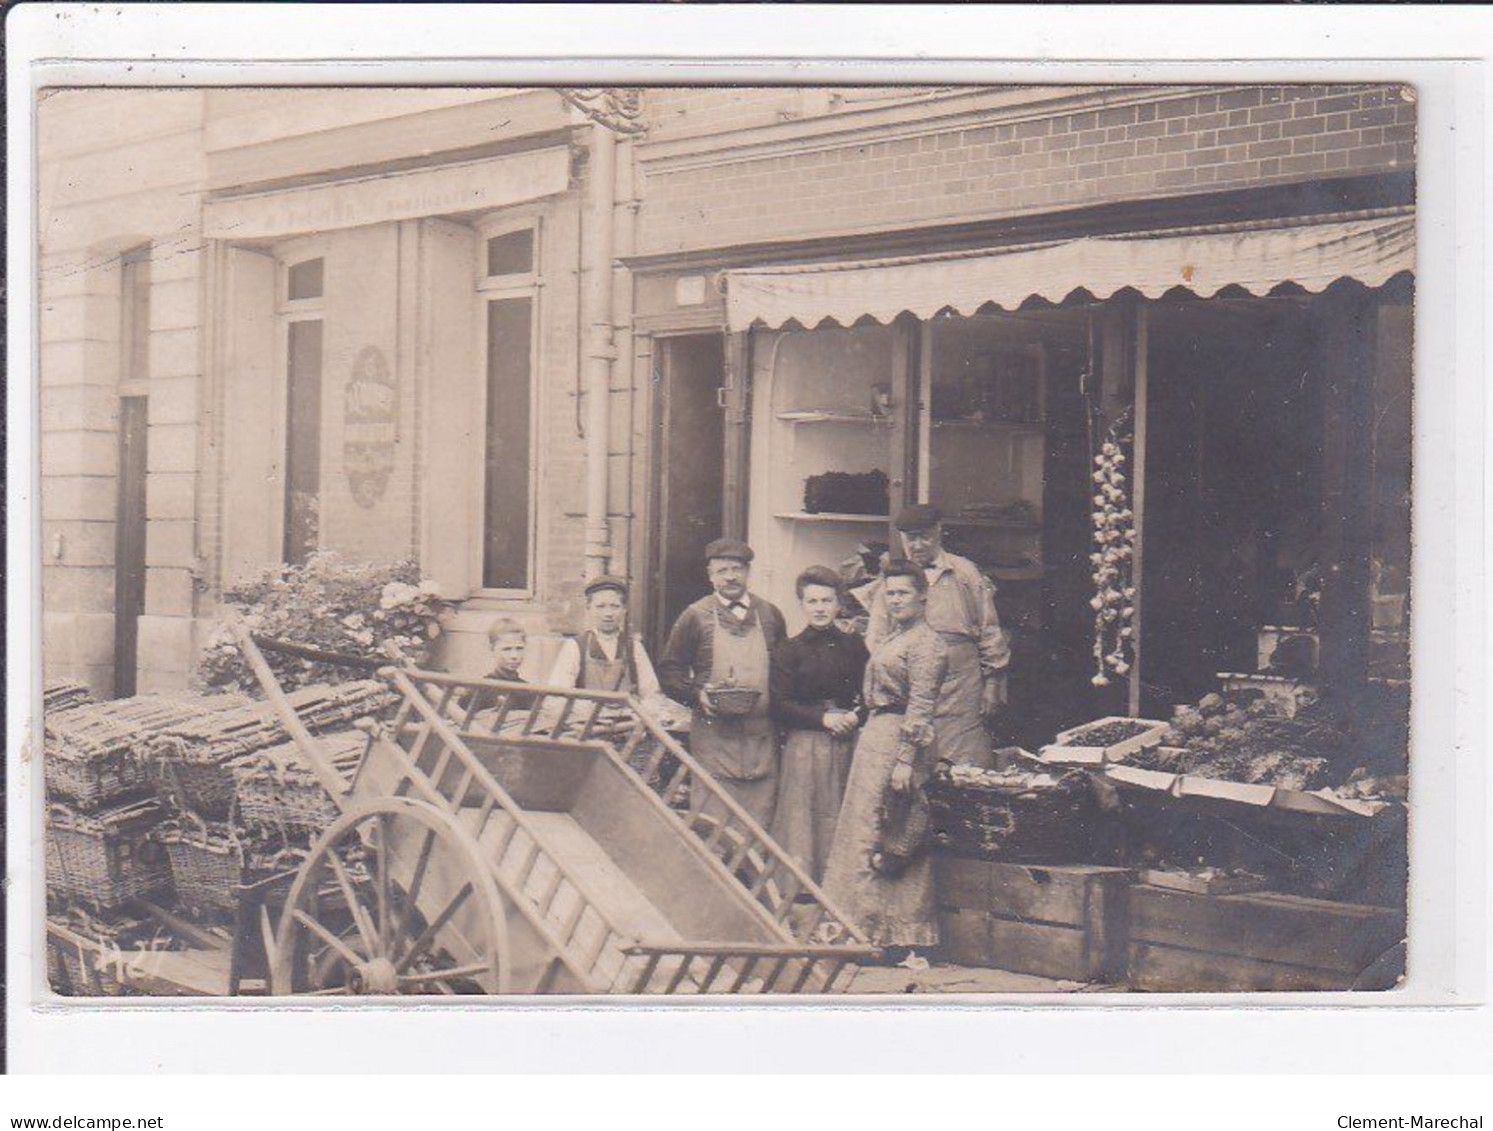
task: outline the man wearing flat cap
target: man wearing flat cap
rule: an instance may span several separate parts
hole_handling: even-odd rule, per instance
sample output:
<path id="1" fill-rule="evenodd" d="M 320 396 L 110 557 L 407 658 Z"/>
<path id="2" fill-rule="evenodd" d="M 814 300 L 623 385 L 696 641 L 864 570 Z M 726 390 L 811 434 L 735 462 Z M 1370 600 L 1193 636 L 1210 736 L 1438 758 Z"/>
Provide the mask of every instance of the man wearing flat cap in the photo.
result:
<path id="1" fill-rule="evenodd" d="M 771 823 L 777 788 L 778 756 L 776 731 L 769 712 L 769 653 L 787 634 L 781 610 L 748 590 L 753 550 L 740 540 L 721 538 L 706 546 L 707 575 L 713 592 L 685 608 L 673 627 L 658 669 L 665 693 L 692 708 L 690 750 L 715 779 L 764 827 Z M 716 697 L 715 690 L 730 688 L 734 694 Z"/>
<path id="2" fill-rule="evenodd" d="M 921 504 L 906 507 L 893 519 L 908 559 L 924 569 L 929 583 L 926 607 L 926 623 L 940 634 L 948 649 L 948 667 L 933 722 L 939 757 L 955 763 L 988 767 L 993 763 L 992 742 L 984 724 L 1005 706 L 1009 644 L 995 609 L 993 584 L 971 561 L 942 548 L 942 514 L 936 506 Z M 871 588 L 866 644 L 873 651 L 891 632 L 891 622 L 878 584 Z"/>
<path id="3" fill-rule="evenodd" d="M 562 642 L 546 681 L 553 688 L 578 688 L 584 691 L 619 691 L 636 698 L 669 725 L 669 705 L 641 638 L 627 629 L 627 581 L 604 573 L 585 582 L 585 631 Z M 628 727 L 634 719 L 627 710 L 607 709 L 592 730 L 601 736 Z M 582 710 L 572 710 L 571 721 L 583 725 L 588 714 Z M 545 704 L 552 716 L 558 703 L 552 698 Z"/>

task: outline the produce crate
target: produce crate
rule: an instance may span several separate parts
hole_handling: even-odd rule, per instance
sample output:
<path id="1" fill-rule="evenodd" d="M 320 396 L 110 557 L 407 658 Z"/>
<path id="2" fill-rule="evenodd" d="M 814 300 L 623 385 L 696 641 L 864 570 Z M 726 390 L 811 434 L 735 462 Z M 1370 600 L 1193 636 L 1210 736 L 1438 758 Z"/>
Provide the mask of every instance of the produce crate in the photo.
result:
<path id="1" fill-rule="evenodd" d="M 933 776 L 925 786 L 932 822 L 931 845 L 941 854 L 985 860 L 1036 863 L 1097 862 L 1107 849 L 1106 820 L 1096 801 L 1087 775 L 1082 772 L 1004 775 L 997 771 L 984 771 L 961 779 L 943 771 Z"/>
<path id="2" fill-rule="evenodd" d="M 1044 747 L 1041 752 L 1042 760 L 1056 764 L 1091 765 L 1097 766 L 1123 760 L 1136 752 L 1159 744 L 1170 725 L 1163 721 L 1117 716 L 1102 718 L 1059 733 L 1055 744 Z"/>
<path id="3" fill-rule="evenodd" d="M 201 718 L 157 735 L 150 745 L 149 758 L 158 787 L 176 798 L 181 807 L 210 820 L 227 819 L 235 800 L 235 778 L 229 764 L 244 755 L 284 744 L 290 737 L 271 704 L 249 701 L 241 706 Z M 342 728 L 359 717 L 376 715 L 394 703 L 397 697 L 384 682 L 364 680 L 340 685 L 317 685 L 288 692 L 287 697 L 304 725 L 313 733 Z"/>
<path id="4" fill-rule="evenodd" d="M 171 872 L 164 850 L 149 835 L 164 820 L 165 808 L 156 800 L 144 800 L 95 814 L 80 813 L 55 803 L 49 806 L 45 837 L 46 880 L 49 896 L 66 901 L 77 901 L 100 911 L 110 911 L 136 899 L 171 887 Z"/>
<path id="5" fill-rule="evenodd" d="M 1392 956 L 1404 937 L 1404 913 L 1389 908 L 1352 904 L 1270 892 L 1207 896 L 1135 884 L 1130 893 L 1129 981 L 1133 989 L 1163 992 L 1313 991 L 1392 988 L 1396 972 Z"/>
<path id="6" fill-rule="evenodd" d="M 1126 965 L 1126 902 L 1132 874 L 1126 869 L 1088 865 L 1037 866 L 943 857 L 934 860 L 944 958 L 956 963 L 1079 982 L 1111 982 L 1122 978 Z"/>

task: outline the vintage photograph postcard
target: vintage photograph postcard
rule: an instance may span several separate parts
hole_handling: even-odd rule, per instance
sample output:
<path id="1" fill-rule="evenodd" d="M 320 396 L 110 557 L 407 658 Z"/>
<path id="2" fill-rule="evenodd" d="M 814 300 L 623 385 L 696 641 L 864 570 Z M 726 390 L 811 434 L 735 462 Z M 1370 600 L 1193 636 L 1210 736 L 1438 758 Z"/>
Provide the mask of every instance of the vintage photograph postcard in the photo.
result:
<path id="1" fill-rule="evenodd" d="M 37 207 L 45 897 L 46 995 L 81 998 L 619 995 L 1111 994 L 1393 990 L 1415 955 L 1406 928 L 1418 111 L 1412 84 L 1140 85 L 44 88 L 35 106 Z"/>

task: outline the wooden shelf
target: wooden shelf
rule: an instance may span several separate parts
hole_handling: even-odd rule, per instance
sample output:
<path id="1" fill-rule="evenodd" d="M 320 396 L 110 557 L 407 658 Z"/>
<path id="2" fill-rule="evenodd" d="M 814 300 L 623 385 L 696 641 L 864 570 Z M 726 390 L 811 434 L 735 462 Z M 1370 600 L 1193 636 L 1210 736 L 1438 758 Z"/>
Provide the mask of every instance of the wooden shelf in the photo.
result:
<path id="1" fill-rule="evenodd" d="M 783 412 L 776 415 L 779 420 L 792 425 L 809 424 L 848 424 L 882 426 L 890 426 L 893 422 L 891 416 L 876 416 L 869 413 L 858 413 L 839 411 L 800 410 Z"/>
<path id="2" fill-rule="evenodd" d="M 999 420 L 978 420 L 959 418 L 951 419 L 934 419 L 930 422 L 933 429 L 976 429 L 1014 431 L 1040 433 L 1044 431 L 1046 425 L 1042 422 L 1018 422 Z"/>
<path id="3" fill-rule="evenodd" d="M 788 512 L 775 514 L 773 518 L 788 521 L 811 523 L 830 523 L 880 525 L 887 525 L 890 521 L 890 515 L 866 515 L 832 512 L 811 513 L 807 512 Z"/>
<path id="4" fill-rule="evenodd" d="M 1032 522 L 1011 522 L 997 519 L 979 518 L 965 518 L 955 515 L 946 515 L 943 521 L 944 525 L 965 528 L 1008 530 L 1014 533 L 1040 533 L 1043 528 L 1042 523 Z"/>

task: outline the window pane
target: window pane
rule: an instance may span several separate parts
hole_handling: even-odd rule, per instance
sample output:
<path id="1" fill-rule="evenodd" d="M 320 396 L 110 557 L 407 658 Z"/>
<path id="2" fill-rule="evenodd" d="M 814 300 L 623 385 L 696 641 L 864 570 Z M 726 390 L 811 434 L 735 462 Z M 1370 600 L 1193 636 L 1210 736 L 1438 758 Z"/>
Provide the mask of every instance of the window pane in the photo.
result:
<path id="1" fill-rule="evenodd" d="M 534 268 L 534 229 L 528 228 L 495 237 L 487 241 L 488 263 L 487 276 L 524 275 L 532 273 Z"/>
<path id="2" fill-rule="evenodd" d="M 285 494 L 284 559 L 293 564 L 302 563 L 317 548 L 319 541 L 319 507 L 322 359 L 322 323 L 318 321 L 297 321 L 289 324 L 288 354 L 287 437 Z"/>
<path id="3" fill-rule="evenodd" d="M 489 302 L 488 311 L 487 395 L 483 586 L 490 588 L 527 588 L 530 534 L 531 299 L 526 297 Z"/>
<path id="4" fill-rule="evenodd" d="M 324 278 L 324 260 L 317 258 L 292 265 L 288 271 L 288 299 L 299 300 L 319 298 L 323 296 Z"/>

